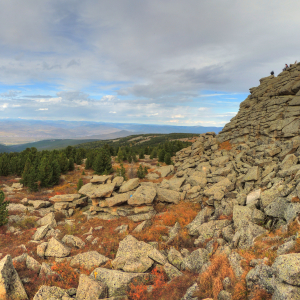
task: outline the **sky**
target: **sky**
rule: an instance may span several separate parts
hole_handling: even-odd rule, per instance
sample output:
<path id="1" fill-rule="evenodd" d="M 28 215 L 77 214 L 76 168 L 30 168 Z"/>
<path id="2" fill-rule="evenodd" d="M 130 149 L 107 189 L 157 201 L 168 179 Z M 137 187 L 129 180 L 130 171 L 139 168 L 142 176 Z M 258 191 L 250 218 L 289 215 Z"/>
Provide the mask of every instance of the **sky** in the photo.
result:
<path id="1" fill-rule="evenodd" d="M 38 0 L 0 0 L 0 118 L 15 118 L 49 120 L 66 120 L 198 126 L 224 126 L 238 112 L 239 104 L 249 95 L 249 87 L 258 86 L 260 78 L 268 76 L 273 69 L 277 76 L 285 65 L 300 59 L 300 41 L 299 37 L 300 21 L 300 1 L 296 0 L 205 0 L 109 0 Z"/>

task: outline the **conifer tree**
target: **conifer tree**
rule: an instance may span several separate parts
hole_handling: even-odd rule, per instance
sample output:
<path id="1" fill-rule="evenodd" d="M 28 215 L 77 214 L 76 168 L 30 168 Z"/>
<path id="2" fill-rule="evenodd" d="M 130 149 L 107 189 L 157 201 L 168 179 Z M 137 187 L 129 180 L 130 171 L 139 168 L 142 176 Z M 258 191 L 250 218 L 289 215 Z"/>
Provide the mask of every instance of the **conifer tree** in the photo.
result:
<path id="1" fill-rule="evenodd" d="M 117 172 L 116 172 L 118 176 L 121 176 L 125 179 L 123 180 L 127 180 L 126 171 L 123 165 L 123 163 L 121 163 L 120 166 L 120 168 L 117 168 Z"/>
<path id="2" fill-rule="evenodd" d="M 53 185 L 57 185 L 59 182 L 61 174 L 60 168 L 59 164 L 57 160 L 53 160 L 51 164 L 52 170 L 52 176 L 51 183 L 52 187 Z"/>
<path id="3" fill-rule="evenodd" d="M 29 170 L 28 181 L 28 187 L 30 191 L 38 191 L 38 186 L 39 188 L 38 181 L 38 176 L 36 168 L 35 169 L 34 165 L 31 165 Z"/>
<path id="4" fill-rule="evenodd" d="M 40 186 L 43 187 L 48 187 L 52 185 L 53 170 L 52 169 L 51 163 L 49 163 L 49 159 L 48 156 L 44 156 L 41 161 L 39 166 L 38 173 L 38 178 L 40 182 Z"/>
<path id="5" fill-rule="evenodd" d="M 31 161 L 28 157 L 25 164 L 24 170 L 22 174 L 22 183 L 25 185 L 23 186 L 28 186 L 29 181 L 30 169 L 31 165 Z"/>
<path id="6" fill-rule="evenodd" d="M 69 159 L 68 165 L 68 169 L 69 171 L 73 171 L 75 168 L 74 164 L 74 160 L 71 156 Z"/>
<path id="7" fill-rule="evenodd" d="M 144 159 L 145 158 L 144 154 L 144 150 L 142 148 L 139 153 L 139 159 Z"/>
<path id="8" fill-rule="evenodd" d="M 164 158 L 164 162 L 168 165 L 170 165 L 172 163 L 171 158 L 171 157 L 170 153 L 166 153 Z"/>
<path id="9" fill-rule="evenodd" d="M 65 153 L 63 152 L 61 153 L 60 153 L 59 157 L 59 161 L 60 169 L 61 173 L 65 174 L 68 170 L 69 166 L 69 162 L 67 158 Z"/>
<path id="10" fill-rule="evenodd" d="M 141 164 L 140 164 L 138 169 L 137 172 L 137 177 L 141 179 L 145 178 L 145 175 L 144 170 Z"/>
<path id="11" fill-rule="evenodd" d="M 0 191 L 0 226 L 7 224 L 8 220 L 8 211 L 7 206 L 9 205 L 9 201 L 4 201 L 5 197 L 5 196 L 3 192 L 4 191 Z"/>
<path id="12" fill-rule="evenodd" d="M 102 148 L 101 148 L 94 162 L 93 167 L 95 173 L 100 175 L 104 173 L 105 172 L 109 175 L 112 171 L 111 157 L 109 152 L 106 149 Z"/>
<path id="13" fill-rule="evenodd" d="M 121 147 L 120 147 L 118 152 L 117 155 L 117 159 L 119 163 L 123 162 L 124 158 L 124 155 Z"/>
<path id="14" fill-rule="evenodd" d="M 164 149 L 161 149 L 158 154 L 158 161 L 160 162 L 164 162 L 164 158 L 166 153 Z"/>

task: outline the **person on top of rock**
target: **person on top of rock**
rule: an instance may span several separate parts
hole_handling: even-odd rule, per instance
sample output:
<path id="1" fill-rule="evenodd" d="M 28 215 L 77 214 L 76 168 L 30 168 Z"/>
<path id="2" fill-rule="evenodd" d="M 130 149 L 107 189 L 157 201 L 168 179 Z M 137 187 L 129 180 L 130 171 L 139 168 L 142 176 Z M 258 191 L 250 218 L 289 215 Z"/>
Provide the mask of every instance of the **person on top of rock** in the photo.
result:
<path id="1" fill-rule="evenodd" d="M 288 69 L 289 68 L 287 64 L 285 64 L 285 66 L 283 70 L 284 71 Z"/>
<path id="2" fill-rule="evenodd" d="M 274 75 L 274 71 L 271 71 L 270 74 L 273 75 Z"/>

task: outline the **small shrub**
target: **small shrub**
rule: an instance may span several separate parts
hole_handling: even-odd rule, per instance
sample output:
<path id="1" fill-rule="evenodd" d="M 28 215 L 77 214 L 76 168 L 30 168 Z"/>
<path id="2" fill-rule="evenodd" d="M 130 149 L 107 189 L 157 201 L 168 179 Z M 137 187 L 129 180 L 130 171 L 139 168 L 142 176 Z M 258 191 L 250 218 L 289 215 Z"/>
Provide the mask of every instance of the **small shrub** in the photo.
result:
<path id="1" fill-rule="evenodd" d="M 66 218 L 65 214 L 59 211 L 58 211 L 56 212 L 55 213 L 55 218 L 56 222 L 58 222 L 62 221 Z"/>
<path id="2" fill-rule="evenodd" d="M 8 220 L 8 211 L 7 206 L 8 206 L 10 202 L 8 201 L 4 201 L 5 197 L 5 196 L 3 192 L 4 191 L 0 191 L 0 226 L 7 224 Z"/>
<path id="3" fill-rule="evenodd" d="M 18 222 L 15 223 L 16 227 L 18 227 L 22 229 L 27 229 L 36 228 L 37 226 L 36 219 L 33 217 L 29 217 L 25 218 Z"/>
<path id="4" fill-rule="evenodd" d="M 138 170 L 137 171 L 137 177 L 141 179 L 145 178 L 145 173 L 144 169 L 140 163 Z"/>

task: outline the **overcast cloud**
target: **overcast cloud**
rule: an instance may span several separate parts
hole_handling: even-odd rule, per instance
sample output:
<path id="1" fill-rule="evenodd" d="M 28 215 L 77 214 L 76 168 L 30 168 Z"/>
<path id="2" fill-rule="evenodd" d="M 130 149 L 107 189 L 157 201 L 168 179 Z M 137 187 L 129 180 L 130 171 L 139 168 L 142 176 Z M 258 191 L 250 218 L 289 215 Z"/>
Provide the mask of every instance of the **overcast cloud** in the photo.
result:
<path id="1" fill-rule="evenodd" d="M 212 0 L 208 1 L 190 0 L 186 1 L 178 0 L 127 0 L 109 1 L 87 0 L 40 0 L 0 0 L 0 117 L 60 120 L 85 120 L 111 122 L 175 124 L 183 125 L 223 126 L 237 113 L 240 102 L 246 98 L 250 87 L 257 86 L 261 77 L 268 76 L 273 69 L 278 75 L 285 64 L 299 60 L 300 46 L 299 34 L 300 24 L 300 2 L 296 0 L 279 1 L 255 0 Z"/>

